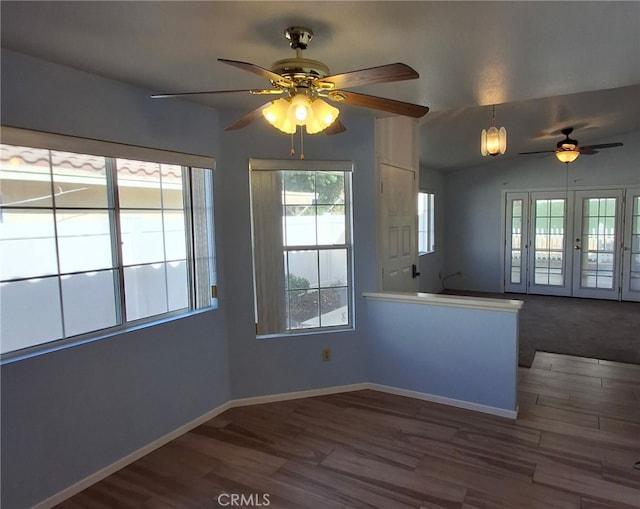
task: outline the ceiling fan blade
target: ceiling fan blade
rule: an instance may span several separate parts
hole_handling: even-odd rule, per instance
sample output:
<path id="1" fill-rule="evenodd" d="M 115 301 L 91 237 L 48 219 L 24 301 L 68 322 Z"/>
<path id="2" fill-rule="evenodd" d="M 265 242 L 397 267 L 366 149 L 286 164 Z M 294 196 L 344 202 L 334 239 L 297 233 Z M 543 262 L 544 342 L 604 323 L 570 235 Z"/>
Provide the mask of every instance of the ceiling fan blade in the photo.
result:
<path id="1" fill-rule="evenodd" d="M 324 130 L 324 133 L 328 135 L 334 135 L 339 134 L 346 131 L 346 127 L 341 122 L 339 119 L 336 119 L 329 127 Z"/>
<path id="2" fill-rule="evenodd" d="M 579 147 L 579 150 L 582 154 L 584 150 L 591 151 L 597 149 L 601 149 L 618 147 L 623 146 L 623 143 L 619 142 L 613 142 L 615 143 L 599 144 Z"/>
<path id="3" fill-rule="evenodd" d="M 338 89 L 355 87 L 369 84 L 409 80 L 419 78 L 419 74 L 413 69 L 407 65 L 402 63 L 396 63 L 349 72 L 325 77 L 318 80 L 319 87 L 323 88 L 323 84 L 331 84 L 330 88 Z"/>
<path id="4" fill-rule="evenodd" d="M 292 86 L 295 84 L 292 80 L 261 67 L 254 64 L 238 61 L 218 58 L 219 61 L 238 68 L 256 74 L 273 82 L 287 87 Z"/>
<path id="5" fill-rule="evenodd" d="M 556 151 L 554 150 L 542 150 L 544 151 L 539 151 L 521 152 L 517 154 L 520 155 L 527 155 L 534 154 L 549 153 L 553 153 Z"/>
<path id="6" fill-rule="evenodd" d="M 245 127 L 251 123 L 263 117 L 262 110 L 271 103 L 266 103 L 261 106 L 255 109 L 241 118 L 235 122 L 226 127 L 225 126 L 225 131 L 239 130 Z"/>
<path id="7" fill-rule="evenodd" d="M 187 92 L 179 93 L 164 93 L 152 94 L 150 98 L 169 98 L 189 96 L 197 95 L 216 94 L 241 93 L 249 93 L 253 95 L 264 95 L 279 94 L 283 93 L 283 90 L 277 89 L 246 89 L 242 90 L 232 90 L 210 91 Z"/>
<path id="8" fill-rule="evenodd" d="M 390 99 L 347 91 L 340 90 L 330 92 L 326 97 L 340 103 L 374 109 L 415 118 L 419 118 L 425 115 L 429 111 L 429 107 Z"/>

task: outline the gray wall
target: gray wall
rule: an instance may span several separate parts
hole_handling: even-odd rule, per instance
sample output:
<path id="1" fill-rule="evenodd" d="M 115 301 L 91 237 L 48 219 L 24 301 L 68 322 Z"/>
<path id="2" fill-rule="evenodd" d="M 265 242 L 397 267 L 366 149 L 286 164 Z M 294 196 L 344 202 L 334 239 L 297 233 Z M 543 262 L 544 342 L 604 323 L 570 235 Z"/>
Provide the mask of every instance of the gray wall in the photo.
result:
<path id="1" fill-rule="evenodd" d="M 206 155 L 216 157 L 215 200 L 219 308 L 159 325 L 2 365 L 1 374 L 2 404 L 2 507 L 26 508 L 53 495 L 231 399 L 325 387 L 368 381 L 365 304 L 360 293 L 376 289 L 375 230 L 374 128 L 372 118 L 353 116 L 343 120 L 349 131 L 338 136 L 305 137 L 305 159 L 347 159 L 353 161 L 356 321 L 358 328 L 352 332 L 317 334 L 292 338 L 256 340 L 254 330 L 248 174 L 249 157 L 288 159 L 290 139 L 257 123 L 241 131 L 226 133 L 221 128 L 247 112 L 220 112 L 180 100 L 152 101 L 147 91 L 4 50 L 2 54 L 2 125 L 6 125 Z M 332 362 L 321 362 L 321 349 L 326 346 L 332 349 Z"/>
<path id="2" fill-rule="evenodd" d="M 532 155 L 492 161 L 481 166 L 445 173 L 445 212 L 444 229 L 447 233 L 444 250 L 446 254 L 445 273 L 450 274 L 462 270 L 462 277 L 451 277 L 446 283 L 448 288 L 472 291 L 500 292 L 503 277 L 501 265 L 502 249 L 501 245 L 502 223 L 502 190 L 550 189 L 557 190 L 566 190 L 567 169 L 550 154 L 543 157 Z M 598 144 L 622 140 L 624 147 L 603 150 L 592 156 L 582 156 L 569 166 L 569 188 L 625 186 L 640 185 L 640 131 L 619 136 L 609 140 L 598 140 Z"/>
<path id="3" fill-rule="evenodd" d="M 2 508 L 21 508 L 33 505 L 200 416 L 230 399 L 225 301 L 221 299 L 220 308 L 162 324 L 74 347 L 6 364 L 1 367 L 2 455 Z M 152 105 L 145 91 L 6 51 L 2 51 L 2 124 L 214 156 L 219 153 L 218 114 L 214 111 L 180 101 Z M 221 188 L 216 175 L 216 197 L 220 200 Z M 223 216 L 223 212 L 216 203 L 216 215 Z M 224 239 L 217 237 L 217 243 L 224 246 Z M 218 252 L 220 266 L 224 253 Z"/>
<path id="4" fill-rule="evenodd" d="M 253 298 L 248 158 L 289 159 L 290 137 L 264 127 L 264 123 L 256 122 L 242 131 L 222 132 L 219 171 L 221 186 L 227 191 L 219 203 L 225 212 L 217 218 L 217 226 L 223 230 L 225 258 L 227 262 L 222 269 L 225 274 L 225 294 L 228 306 L 229 336 L 231 384 L 234 398 L 239 398 L 362 382 L 367 380 L 365 319 L 362 292 L 375 289 L 375 225 L 371 218 L 375 217 L 373 119 L 350 116 L 344 120 L 348 132 L 335 136 L 318 135 L 305 137 L 305 159 L 345 159 L 354 161 L 353 184 L 355 292 L 356 298 L 355 307 L 357 328 L 354 332 L 328 333 L 256 341 Z M 224 116 L 223 125 L 231 123 L 246 112 L 227 112 Z M 322 362 L 321 353 L 324 346 L 332 349 L 332 362 Z M 299 136 L 295 140 L 298 151 Z"/>

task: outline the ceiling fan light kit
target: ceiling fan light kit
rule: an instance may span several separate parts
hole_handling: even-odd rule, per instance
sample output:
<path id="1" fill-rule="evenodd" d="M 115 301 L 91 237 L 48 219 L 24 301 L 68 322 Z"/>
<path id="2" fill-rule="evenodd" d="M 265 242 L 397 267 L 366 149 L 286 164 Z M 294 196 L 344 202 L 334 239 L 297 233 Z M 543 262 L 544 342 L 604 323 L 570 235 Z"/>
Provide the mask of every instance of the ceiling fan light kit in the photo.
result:
<path id="1" fill-rule="evenodd" d="M 550 150 L 526 152 L 518 153 L 521 155 L 540 154 L 553 152 L 558 161 L 568 164 L 574 162 L 581 154 L 588 155 L 598 154 L 598 150 L 623 146 L 623 143 L 617 142 L 584 146 L 580 146 L 577 140 L 568 137 L 574 131 L 573 127 L 566 127 L 560 131 L 566 137 L 557 143 L 555 150 Z"/>
<path id="2" fill-rule="evenodd" d="M 282 132 L 288 134 L 293 134 L 297 131 L 297 126 L 305 126 L 306 134 L 316 134 L 328 128 L 337 118 L 339 114 L 339 110 L 319 98 L 311 100 L 305 94 L 297 94 L 291 99 L 280 98 L 272 102 L 262 110 L 263 117 L 273 126 Z"/>
<path id="3" fill-rule="evenodd" d="M 507 133 L 505 127 L 495 128 L 495 104 L 492 108 L 492 126 L 488 129 L 483 129 L 481 133 L 481 152 L 482 156 L 496 156 L 500 154 L 504 154 L 506 152 L 507 144 Z"/>
<path id="4" fill-rule="evenodd" d="M 559 149 L 555 151 L 555 155 L 558 160 L 563 163 L 569 163 L 573 162 L 577 159 L 580 154 L 579 150 L 571 149 Z"/>
<path id="5" fill-rule="evenodd" d="M 182 97 L 201 94 L 248 93 L 255 95 L 279 95 L 283 96 L 259 107 L 224 129 L 231 130 L 241 129 L 262 116 L 274 127 L 285 134 L 294 134 L 300 125 L 308 135 L 324 132 L 331 135 L 345 132 L 345 127 L 338 119 L 340 110 L 328 102 L 341 103 L 417 118 L 422 117 L 429 111 L 429 107 L 343 90 L 349 88 L 370 84 L 419 79 L 418 73 L 406 64 L 397 63 L 332 75 L 324 63 L 302 57 L 302 51 L 306 49 L 313 36 L 312 30 L 305 27 L 289 27 L 283 33 L 296 53 L 296 57 L 276 61 L 269 70 L 251 63 L 232 60 L 217 59 L 224 63 L 258 75 L 269 80 L 273 88 L 263 89 L 193 92 L 166 94 L 153 94 L 152 98 Z"/>

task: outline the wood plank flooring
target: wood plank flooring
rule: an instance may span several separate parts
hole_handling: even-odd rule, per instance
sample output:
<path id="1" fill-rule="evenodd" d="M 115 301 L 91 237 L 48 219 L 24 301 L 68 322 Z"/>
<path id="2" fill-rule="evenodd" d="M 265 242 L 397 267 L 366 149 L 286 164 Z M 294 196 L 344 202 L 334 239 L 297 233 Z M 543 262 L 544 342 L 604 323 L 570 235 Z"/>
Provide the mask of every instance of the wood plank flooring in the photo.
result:
<path id="1" fill-rule="evenodd" d="M 231 409 L 57 506 L 62 509 L 139 508 L 189 508 L 248 507 L 345 509 L 364 508 L 404 509 L 451 508 L 576 508 L 593 509 L 640 507 L 640 472 L 631 466 L 640 459 L 640 366 L 538 352 L 531 368 L 519 369 L 519 418 L 514 421 L 369 390 Z M 246 497 L 232 506 L 231 493 Z"/>

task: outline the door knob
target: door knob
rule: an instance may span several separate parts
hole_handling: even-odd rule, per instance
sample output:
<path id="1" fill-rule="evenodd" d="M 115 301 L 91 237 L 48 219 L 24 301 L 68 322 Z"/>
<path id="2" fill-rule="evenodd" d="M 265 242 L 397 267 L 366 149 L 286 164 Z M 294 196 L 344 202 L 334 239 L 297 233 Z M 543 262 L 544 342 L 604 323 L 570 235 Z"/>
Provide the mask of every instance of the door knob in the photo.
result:
<path id="1" fill-rule="evenodd" d="M 421 273 L 417 271 L 417 266 L 418 265 L 414 264 L 412 266 L 412 276 L 413 278 L 417 278 L 420 274 Z"/>

